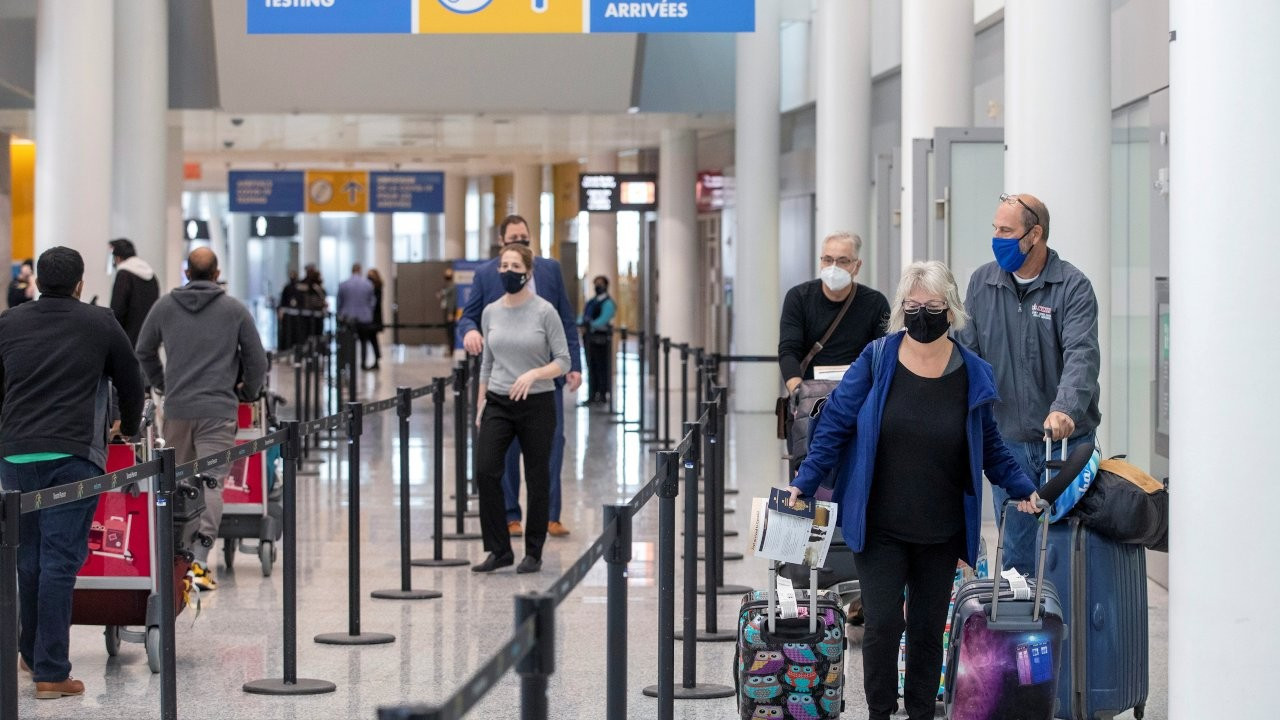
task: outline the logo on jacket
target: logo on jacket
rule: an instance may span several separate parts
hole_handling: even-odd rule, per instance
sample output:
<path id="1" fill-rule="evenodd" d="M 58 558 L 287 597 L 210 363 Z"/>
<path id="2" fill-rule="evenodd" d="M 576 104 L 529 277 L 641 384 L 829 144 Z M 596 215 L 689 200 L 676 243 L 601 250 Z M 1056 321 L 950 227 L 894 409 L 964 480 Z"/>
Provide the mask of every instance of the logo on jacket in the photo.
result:
<path id="1" fill-rule="evenodd" d="M 1031 310 L 1033 317 L 1051 321 L 1053 314 L 1053 308 L 1037 304 L 1033 304 Z"/>

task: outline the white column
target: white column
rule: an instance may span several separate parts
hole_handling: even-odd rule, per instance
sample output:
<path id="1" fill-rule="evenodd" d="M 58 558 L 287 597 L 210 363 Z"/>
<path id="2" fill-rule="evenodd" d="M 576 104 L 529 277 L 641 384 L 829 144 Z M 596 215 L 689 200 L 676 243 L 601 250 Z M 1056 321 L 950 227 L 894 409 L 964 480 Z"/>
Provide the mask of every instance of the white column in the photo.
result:
<path id="1" fill-rule="evenodd" d="M 1275 252 L 1272 232 L 1223 229 L 1225 216 L 1249 226 L 1250 208 L 1274 208 L 1275 170 L 1280 161 L 1280 141 L 1273 122 L 1280 110 L 1280 74 L 1247 70 L 1280 67 L 1280 5 L 1235 0 L 1205 4 L 1194 0 L 1172 0 L 1169 20 L 1177 38 L 1170 43 L 1171 299 L 1171 469 L 1178 495 L 1170 508 L 1169 719 L 1274 717 L 1273 639 L 1280 636 L 1280 618 L 1267 603 L 1251 601 L 1280 594 L 1280 576 L 1271 571 L 1280 535 L 1274 512 L 1280 493 L 1268 479 L 1274 462 L 1276 398 L 1280 397 L 1280 380 L 1272 370 L 1280 343 L 1267 326 L 1275 291 L 1265 259 Z M 1205 567 L 1223 581 L 1205 582 Z M 1248 598 L 1242 596 L 1242 581 L 1247 578 Z"/>
<path id="2" fill-rule="evenodd" d="M 248 245 L 250 230 L 250 216 L 246 213 L 229 213 L 226 242 L 227 256 L 219 259 L 223 277 L 227 280 L 228 293 L 248 304 L 250 299 Z"/>
<path id="3" fill-rule="evenodd" d="M 700 344 L 699 319 L 703 312 L 701 305 L 702 284 L 699 280 L 699 251 L 697 240 L 695 193 L 696 177 L 696 135 L 692 129 L 664 129 L 661 133 L 659 157 L 659 184 L 657 246 L 657 331 L 677 343 Z M 616 268 L 616 245 L 613 261 Z"/>
<path id="4" fill-rule="evenodd" d="M 299 277 L 303 276 L 303 268 L 308 264 L 314 264 L 318 267 L 320 263 L 320 219 L 317 213 L 300 213 L 299 231 L 301 242 L 299 257 Z M 334 279 L 327 279 L 330 283 Z"/>
<path id="5" fill-rule="evenodd" d="M 393 250 L 393 215 L 389 213 L 379 213 L 374 215 L 372 243 L 371 266 L 378 270 L 384 281 L 384 298 L 383 302 L 384 322 L 388 321 L 392 302 L 392 281 L 394 273 Z"/>
<path id="6" fill-rule="evenodd" d="M 1104 359 L 1109 357 L 1110 283 L 1110 183 L 1111 129 L 1110 88 L 1110 4 L 1101 0 L 1012 0 L 1005 8 L 1005 187 L 1008 192 L 1028 192 L 1039 198 L 1050 211 L 1049 247 L 1057 250 L 1062 258 L 1077 266 L 1092 282 L 1098 302 L 1099 338 Z M 1103 424 L 1098 436 L 1103 448 L 1113 447 L 1105 434 L 1111 397 L 1106 377 L 1108 363 L 1103 361 L 1100 381 Z M 1056 29 L 1046 35 L 1044 28 Z"/>
<path id="7" fill-rule="evenodd" d="M 180 240 L 185 237 L 184 224 L 185 220 L 182 201 L 183 189 L 183 128 L 176 124 L 166 127 L 166 143 L 165 206 L 166 210 L 165 239 L 161 254 L 164 258 L 165 272 L 157 275 L 160 280 L 162 294 L 181 286 L 185 280 L 183 272 L 183 263 L 185 259 L 185 243 Z"/>
<path id="8" fill-rule="evenodd" d="M 973 0 L 902 0 L 902 136 L 900 162 L 902 187 L 901 208 L 901 257 L 903 266 L 923 257 L 915 257 L 912 238 L 915 232 L 925 232 L 926 228 L 915 229 L 912 212 L 915 190 L 915 181 L 912 160 L 912 141 L 917 138 L 933 138 L 936 127 L 967 127 L 973 124 L 973 73 L 974 21 Z M 1006 43 L 1011 32 L 1006 15 Z M 1038 37 L 1047 30 L 1039 28 L 1034 37 Z M 1006 61 L 1006 73 L 1011 71 L 1010 63 Z"/>
<path id="9" fill-rule="evenodd" d="M 228 264 L 228 245 L 225 231 L 222 222 L 222 216 L 216 195 L 211 192 L 202 192 L 200 196 L 200 216 L 208 222 L 209 236 L 209 248 L 217 258 L 219 267 L 223 275 L 226 277 Z"/>
<path id="10" fill-rule="evenodd" d="M 173 240 L 167 235 L 166 178 L 168 87 L 168 4 L 163 0 L 126 0 L 115 4 L 114 81 L 111 236 L 131 238 L 140 257 L 147 261 L 161 279 L 166 276 L 166 240 Z"/>
<path id="11" fill-rule="evenodd" d="M 445 258 L 450 260 L 466 258 L 466 206 L 467 176 L 459 172 L 447 172 L 445 176 L 444 200 L 445 208 Z"/>
<path id="12" fill-rule="evenodd" d="M 536 257 L 541 255 L 541 246 L 540 233 L 541 225 L 540 208 L 543 174 L 541 165 L 519 165 L 514 168 L 513 177 L 514 214 L 524 217 L 528 222 L 531 239 L 531 247 Z M 495 218 L 495 223 L 500 223 L 502 218 Z"/>
<path id="13" fill-rule="evenodd" d="M 588 270 L 585 282 L 589 283 L 596 275 L 603 275 L 609 278 L 611 291 L 617 297 L 618 254 L 617 249 L 617 213 L 588 213 Z M 586 172 L 612 173 L 617 171 L 617 154 L 612 152 L 594 154 L 589 157 Z M 660 193 L 667 188 L 663 175 L 659 176 Z M 662 222 L 663 203 L 659 201 L 659 217 Z"/>
<path id="14" fill-rule="evenodd" d="M 814 241 L 820 254 L 822 238 L 833 232 L 844 230 L 857 234 L 865 240 L 870 236 L 870 192 L 872 175 L 870 153 L 871 91 L 870 49 L 870 0 L 819 0 L 815 22 L 818 60 L 815 68 L 817 82 L 816 105 L 816 224 Z"/>
<path id="15" fill-rule="evenodd" d="M 779 256 L 780 42 L 779 0 L 756 0 L 756 31 L 737 35 L 735 167 L 737 228 L 733 296 L 733 327 L 731 347 L 734 354 L 776 355 L 781 301 L 777 268 Z M 780 380 L 776 363 L 742 363 L 735 366 L 736 407 L 741 411 L 771 412 Z"/>
<path id="16" fill-rule="evenodd" d="M 107 260 L 110 229 L 113 74 L 113 3 L 109 0 L 39 0 L 37 13 L 36 84 L 40 91 L 35 110 L 36 142 L 35 243 L 37 256 L 45 250 L 60 245 L 79 250 L 85 261 L 83 300 L 95 298 L 100 306 L 110 305 Z"/>

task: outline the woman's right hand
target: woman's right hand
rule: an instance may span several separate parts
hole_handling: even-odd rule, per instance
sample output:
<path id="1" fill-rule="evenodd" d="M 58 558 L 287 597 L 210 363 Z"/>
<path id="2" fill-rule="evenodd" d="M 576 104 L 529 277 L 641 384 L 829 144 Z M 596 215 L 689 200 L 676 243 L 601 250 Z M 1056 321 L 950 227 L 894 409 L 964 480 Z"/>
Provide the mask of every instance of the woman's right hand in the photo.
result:
<path id="1" fill-rule="evenodd" d="M 796 500 L 803 496 L 803 492 L 798 488 L 794 486 L 787 486 L 785 489 L 790 495 L 787 503 L 789 507 L 794 507 Z"/>
<path id="2" fill-rule="evenodd" d="M 486 403 L 482 395 L 477 404 L 476 413 L 476 418 L 475 423 L 478 430 L 480 428 Z"/>

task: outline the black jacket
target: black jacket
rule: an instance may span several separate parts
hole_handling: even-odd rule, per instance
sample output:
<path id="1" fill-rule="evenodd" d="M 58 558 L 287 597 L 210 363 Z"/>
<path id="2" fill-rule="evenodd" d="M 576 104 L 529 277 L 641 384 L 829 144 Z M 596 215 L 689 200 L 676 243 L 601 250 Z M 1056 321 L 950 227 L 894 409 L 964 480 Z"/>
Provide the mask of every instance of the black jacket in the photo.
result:
<path id="1" fill-rule="evenodd" d="M 782 307 L 778 350 L 780 367 L 784 381 L 801 375 L 801 362 L 838 315 L 843 303 L 830 300 L 823 293 L 821 280 L 814 279 L 790 288 Z M 812 379 L 814 366 L 852 364 L 868 343 L 884 335 L 889 315 L 888 301 L 881 293 L 859 283 L 849 310 L 824 347 L 804 371 L 802 379 Z"/>
<path id="2" fill-rule="evenodd" d="M 160 295 L 159 284 L 151 267 L 136 256 L 123 261 L 117 266 L 110 306 L 132 345 L 136 342 L 146 316 Z"/>
<path id="3" fill-rule="evenodd" d="M 128 436 L 137 434 L 144 402 L 142 375 L 128 339 L 110 311 L 69 297 L 44 295 L 36 301 L 27 303 L 0 314 L 0 456 L 44 452 L 59 452 L 79 456 L 105 469 L 109 381 L 114 384 L 118 392 L 122 432 Z"/>

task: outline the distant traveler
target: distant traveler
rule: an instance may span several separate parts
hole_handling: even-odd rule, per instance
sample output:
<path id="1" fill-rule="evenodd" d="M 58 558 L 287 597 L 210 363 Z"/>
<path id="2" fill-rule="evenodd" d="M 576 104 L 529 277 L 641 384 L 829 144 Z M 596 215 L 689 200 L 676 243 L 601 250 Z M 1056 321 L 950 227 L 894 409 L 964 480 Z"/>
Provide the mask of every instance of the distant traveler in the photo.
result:
<path id="1" fill-rule="evenodd" d="M 366 276 L 373 286 L 374 296 L 373 317 L 369 334 L 369 343 L 372 347 L 374 356 L 374 362 L 371 370 L 378 370 L 381 357 L 378 335 L 385 327 L 383 311 L 384 283 L 382 276 L 376 268 L 369 268 Z"/>
<path id="2" fill-rule="evenodd" d="M 589 396 L 585 405 L 594 403 L 608 404 L 612 387 L 612 375 L 611 364 L 613 344 L 612 321 L 616 313 L 616 303 L 609 294 L 609 279 L 601 274 L 593 279 L 594 296 L 589 300 L 584 308 L 580 324 L 582 328 L 584 349 L 587 357 Z"/>
<path id="3" fill-rule="evenodd" d="M 485 338 L 479 382 L 479 431 L 476 456 L 476 476 L 480 497 L 480 516 L 486 559 L 472 568 L 472 572 L 489 572 L 515 563 L 502 493 L 503 456 L 518 437 L 527 473 L 528 525 L 524 532 L 525 554 L 516 572 L 524 573 L 540 571 L 542 551 L 548 527 L 549 477 L 550 457 L 555 429 L 555 380 L 571 367 L 564 326 L 555 308 L 529 288 L 534 260 L 531 250 L 519 244 L 510 244 L 499 255 L 503 297 L 484 308 L 480 326 Z"/>
<path id="4" fill-rule="evenodd" d="M 1049 433 L 1055 441 L 1069 437 L 1068 450 L 1082 443 L 1093 443 L 1100 420 L 1098 379 L 1100 364 L 1097 301 L 1089 278 L 1047 246 L 1050 225 L 1049 210 L 1038 198 L 1029 194 L 1003 194 L 995 212 L 992 245 L 996 260 L 977 269 L 970 280 L 965 304 L 973 320 L 955 338 L 993 366 L 999 399 L 994 408 L 1004 439 L 1023 470 L 1038 484 L 1044 477 L 1044 436 Z M 1016 568 L 1024 574 L 1035 574 L 1036 525 L 1033 519 L 1014 514 L 1008 520 L 1003 569 Z M 1006 494 L 998 487 L 992 492 L 998 518 Z"/>
<path id="5" fill-rule="evenodd" d="M 266 370 L 266 359 L 255 324 L 247 308 L 238 300 L 226 294 L 217 282 L 219 274 L 216 255 L 207 248 L 198 248 L 188 256 L 187 285 L 174 290 L 158 301 L 144 324 L 137 345 L 137 355 L 153 389 L 165 396 L 163 436 L 176 453 L 176 462 L 184 463 L 233 447 L 237 428 L 238 396 L 256 397 L 261 390 Z M 226 465 L 208 473 L 217 481 L 217 488 L 205 491 L 205 510 L 201 518 L 199 533 L 211 539 L 217 538 L 223 507 L 221 491 Z M 196 584 L 203 590 L 215 590 L 218 585 L 208 565 L 209 548 L 197 542 L 192 549 L 196 557 L 192 569 Z M 163 345 L 165 358 L 163 365 L 158 354 Z"/>
<path id="6" fill-rule="evenodd" d="M 137 256 L 133 243 L 127 239 L 121 238 L 110 241 L 113 264 L 116 272 L 110 304 L 111 309 L 132 343 L 136 344 L 144 320 L 160 294 L 160 287 L 154 271 L 148 263 Z"/>
<path id="7" fill-rule="evenodd" d="M 40 298 L 0 314 L 0 477 L 4 489 L 30 492 L 94 477 L 105 473 L 108 393 L 109 382 L 117 389 L 122 433 L 137 435 L 143 407 L 143 380 L 128 337 L 108 309 L 87 305 L 79 301 L 85 264 L 78 251 L 56 246 L 42 253 L 36 266 Z M 19 650 L 21 668 L 32 675 L 37 700 L 84 694 L 84 683 L 70 677 L 69 645 L 74 578 L 87 557 L 89 529 L 99 500 L 95 497 L 48 507 L 24 517 L 19 525 L 18 582 L 21 633 Z"/>
<path id="8" fill-rule="evenodd" d="M 457 336 L 458 319 L 457 296 L 457 289 L 454 279 L 453 267 L 446 267 L 443 273 L 444 285 L 437 293 L 441 315 L 447 337 L 447 354 L 451 354 L 460 340 Z"/>
<path id="9" fill-rule="evenodd" d="M 554 258 L 534 258 L 529 281 L 531 292 L 551 303 L 561 318 L 570 354 L 571 370 L 564 378 L 555 379 L 555 430 L 550 459 L 550 500 L 548 533 L 553 536 L 566 536 L 570 532 L 561 522 L 561 477 L 564 449 L 562 388 L 567 385 L 569 392 L 576 392 L 582 381 L 580 351 L 572 307 L 565 288 L 560 264 Z M 483 309 L 504 295 L 498 268 L 500 258 L 493 258 L 475 270 L 473 282 L 459 326 L 466 351 L 473 355 L 480 355 L 485 344 L 480 323 Z M 503 484 L 509 529 L 514 536 L 522 532 L 519 499 L 520 463 L 518 445 L 514 444 L 507 454 Z M 530 246 L 530 230 L 526 220 L 518 215 L 510 215 L 500 224 L 499 233 L 504 248 L 513 245 Z"/>
<path id="10" fill-rule="evenodd" d="M 967 319 L 952 273 L 937 261 L 911 264 L 904 271 L 895 298 L 887 337 L 875 341 L 855 362 L 832 393 L 813 431 L 812 447 L 789 491 L 792 503 L 799 496 L 812 495 L 831 470 L 837 471 L 834 499 L 838 501 L 844 539 L 852 550 L 861 587 L 865 632 L 862 650 L 865 693 L 871 720 L 888 720 L 897 708 L 897 656 L 904 627 L 908 642 L 904 702 L 910 720 L 933 718 L 943 655 L 942 638 L 957 559 L 976 565 L 982 522 L 981 504 L 984 472 L 993 484 L 1024 500 L 1017 509 L 1035 513 L 1036 487 L 1001 440 L 992 409 L 997 394 L 990 365 L 946 336 L 949 328 L 963 329 Z"/>
<path id="11" fill-rule="evenodd" d="M 34 298 L 36 288 L 34 280 L 33 259 L 27 259 L 22 262 L 17 276 L 11 281 L 8 292 L 8 307 L 15 307 Z"/>
<path id="12" fill-rule="evenodd" d="M 366 370 L 376 369 L 376 364 L 372 367 L 367 364 L 367 345 L 371 342 L 375 342 L 375 357 L 377 356 L 376 341 L 372 341 L 373 310 L 376 298 L 373 284 L 362 273 L 362 266 L 358 262 L 352 266 L 352 274 L 339 285 L 337 297 L 337 313 L 339 322 L 355 332 L 361 347 L 361 367 Z"/>

